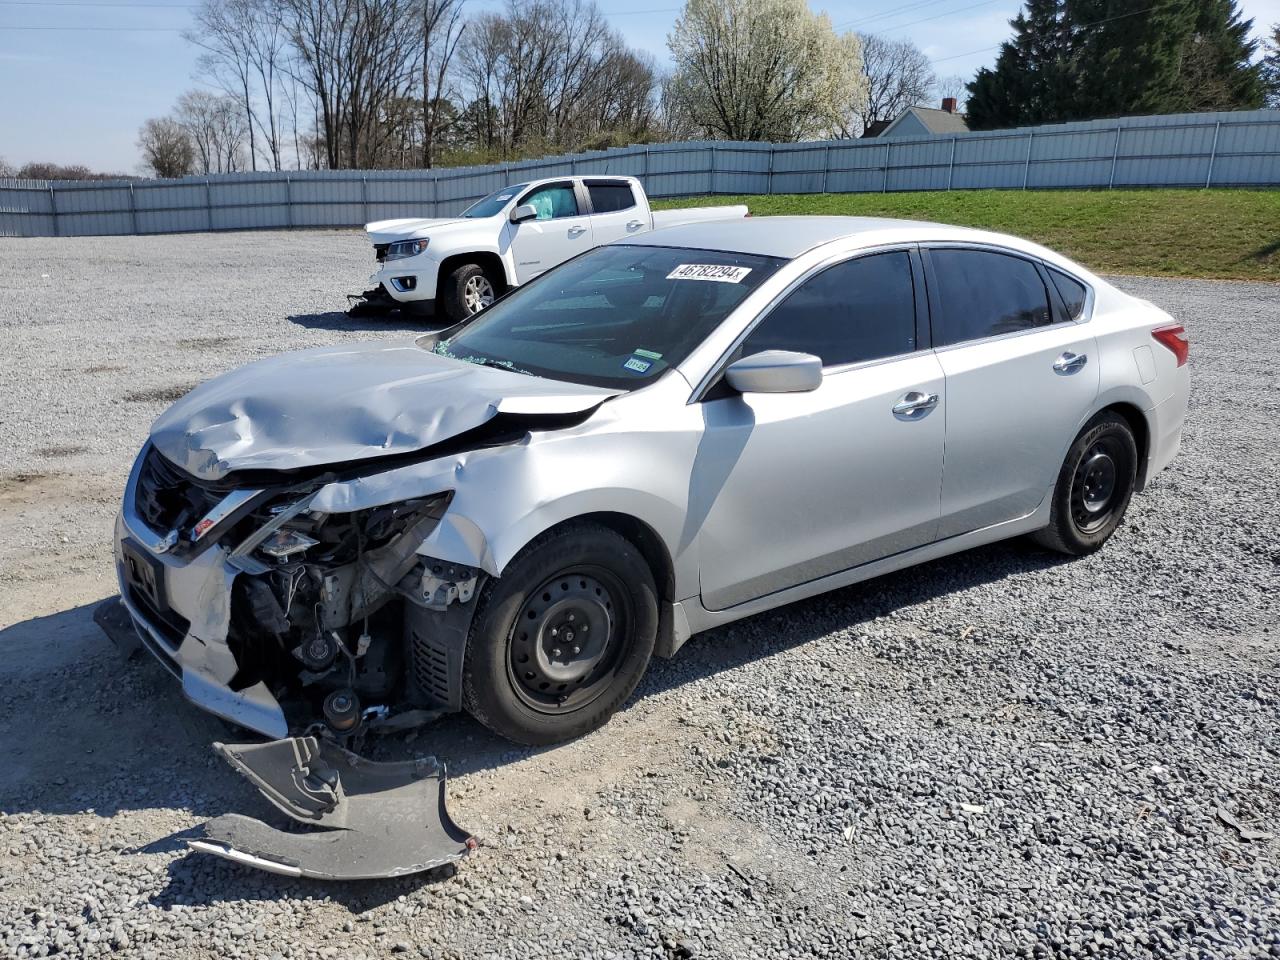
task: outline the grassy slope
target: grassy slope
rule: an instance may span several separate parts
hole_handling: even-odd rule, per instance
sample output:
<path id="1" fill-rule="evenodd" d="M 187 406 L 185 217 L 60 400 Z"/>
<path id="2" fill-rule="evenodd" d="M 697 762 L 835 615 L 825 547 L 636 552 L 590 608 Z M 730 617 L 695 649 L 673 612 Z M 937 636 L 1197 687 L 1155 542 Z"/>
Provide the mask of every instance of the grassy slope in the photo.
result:
<path id="1" fill-rule="evenodd" d="M 996 230 L 1036 240 L 1101 273 L 1280 281 L 1280 191 L 1225 190 L 975 191 L 686 198 L 654 203 L 660 210 L 703 204 L 748 203 L 755 215 L 806 214 L 874 215 L 937 221 Z"/>

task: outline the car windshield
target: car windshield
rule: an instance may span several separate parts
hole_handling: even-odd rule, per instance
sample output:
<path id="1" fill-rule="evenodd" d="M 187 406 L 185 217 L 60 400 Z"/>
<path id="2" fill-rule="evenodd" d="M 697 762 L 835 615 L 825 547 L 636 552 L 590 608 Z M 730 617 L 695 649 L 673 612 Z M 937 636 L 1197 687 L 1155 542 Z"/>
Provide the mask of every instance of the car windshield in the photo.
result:
<path id="1" fill-rule="evenodd" d="M 419 341 L 420 345 L 441 355 L 483 365 L 500 366 L 520 373 L 607 388 L 633 389 L 645 385 L 684 360 L 738 304 L 785 262 L 778 258 L 684 248 L 612 245 L 587 252 L 511 293 L 463 325 Z"/>
<path id="2" fill-rule="evenodd" d="M 509 201 L 517 194 L 526 188 L 528 184 L 515 184 L 501 189 L 477 201 L 465 210 L 460 216 L 467 218 L 486 218 L 499 214 Z"/>

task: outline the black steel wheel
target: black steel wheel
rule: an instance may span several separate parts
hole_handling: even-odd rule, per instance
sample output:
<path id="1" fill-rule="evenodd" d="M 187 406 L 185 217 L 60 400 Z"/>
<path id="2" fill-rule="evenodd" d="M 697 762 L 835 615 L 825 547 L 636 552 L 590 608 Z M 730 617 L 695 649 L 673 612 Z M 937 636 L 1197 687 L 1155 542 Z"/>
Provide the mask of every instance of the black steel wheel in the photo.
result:
<path id="1" fill-rule="evenodd" d="M 481 722 L 503 736 L 521 743 L 546 744 L 571 739 L 603 725 L 635 688 L 651 656 L 657 632 L 657 593 L 649 566 L 634 545 L 611 529 L 583 523 L 558 528 L 527 547 L 498 579 L 488 582 L 481 594 L 467 649 L 463 682 L 464 706 Z"/>
<path id="2" fill-rule="evenodd" d="M 1124 418 L 1115 413 L 1104 412 L 1090 422 L 1072 444 L 1061 470 L 1054 492 L 1049 526 L 1036 534 L 1036 539 L 1047 547 L 1072 555 L 1082 555 L 1098 549 L 1111 536 L 1122 521 L 1133 492 L 1137 474 L 1138 452 L 1132 429 Z"/>

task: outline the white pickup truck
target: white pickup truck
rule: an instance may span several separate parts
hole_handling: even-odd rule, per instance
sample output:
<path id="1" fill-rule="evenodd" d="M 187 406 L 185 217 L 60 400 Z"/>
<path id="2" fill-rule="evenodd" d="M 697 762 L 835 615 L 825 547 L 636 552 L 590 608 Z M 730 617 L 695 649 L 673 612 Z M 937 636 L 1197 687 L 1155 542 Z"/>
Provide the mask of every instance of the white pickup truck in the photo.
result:
<path id="1" fill-rule="evenodd" d="M 457 217 L 444 219 L 394 219 L 369 223 L 365 229 L 374 246 L 379 268 L 370 279 L 371 289 L 354 301 L 352 315 L 400 306 L 432 307 L 453 323 L 464 319 L 494 301 L 504 292 L 593 247 L 665 227 L 695 221 L 747 217 L 746 206 L 701 207 L 662 212 L 651 212 L 645 191 L 637 178 L 616 176 L 577 176 L 545 179 L 510 185 L 474 203 Z"/>

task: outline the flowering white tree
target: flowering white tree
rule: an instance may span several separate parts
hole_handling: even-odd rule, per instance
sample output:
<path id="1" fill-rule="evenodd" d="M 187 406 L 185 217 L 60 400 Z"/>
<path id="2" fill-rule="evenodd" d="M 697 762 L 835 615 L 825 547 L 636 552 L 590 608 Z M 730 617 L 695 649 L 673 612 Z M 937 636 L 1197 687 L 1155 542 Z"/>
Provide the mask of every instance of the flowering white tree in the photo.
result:
<path id="1" fill-rule="evenodd" d="M 855 34 L 837 36 L 827 15 L 812 13 L 805 0 L 689 0 L 667 41 L 676 68 L 664 90 L 664 99 L 693 128 L 723 139 L 791 141 L 834 134 L 866 98 L 860 43 Z"/>

